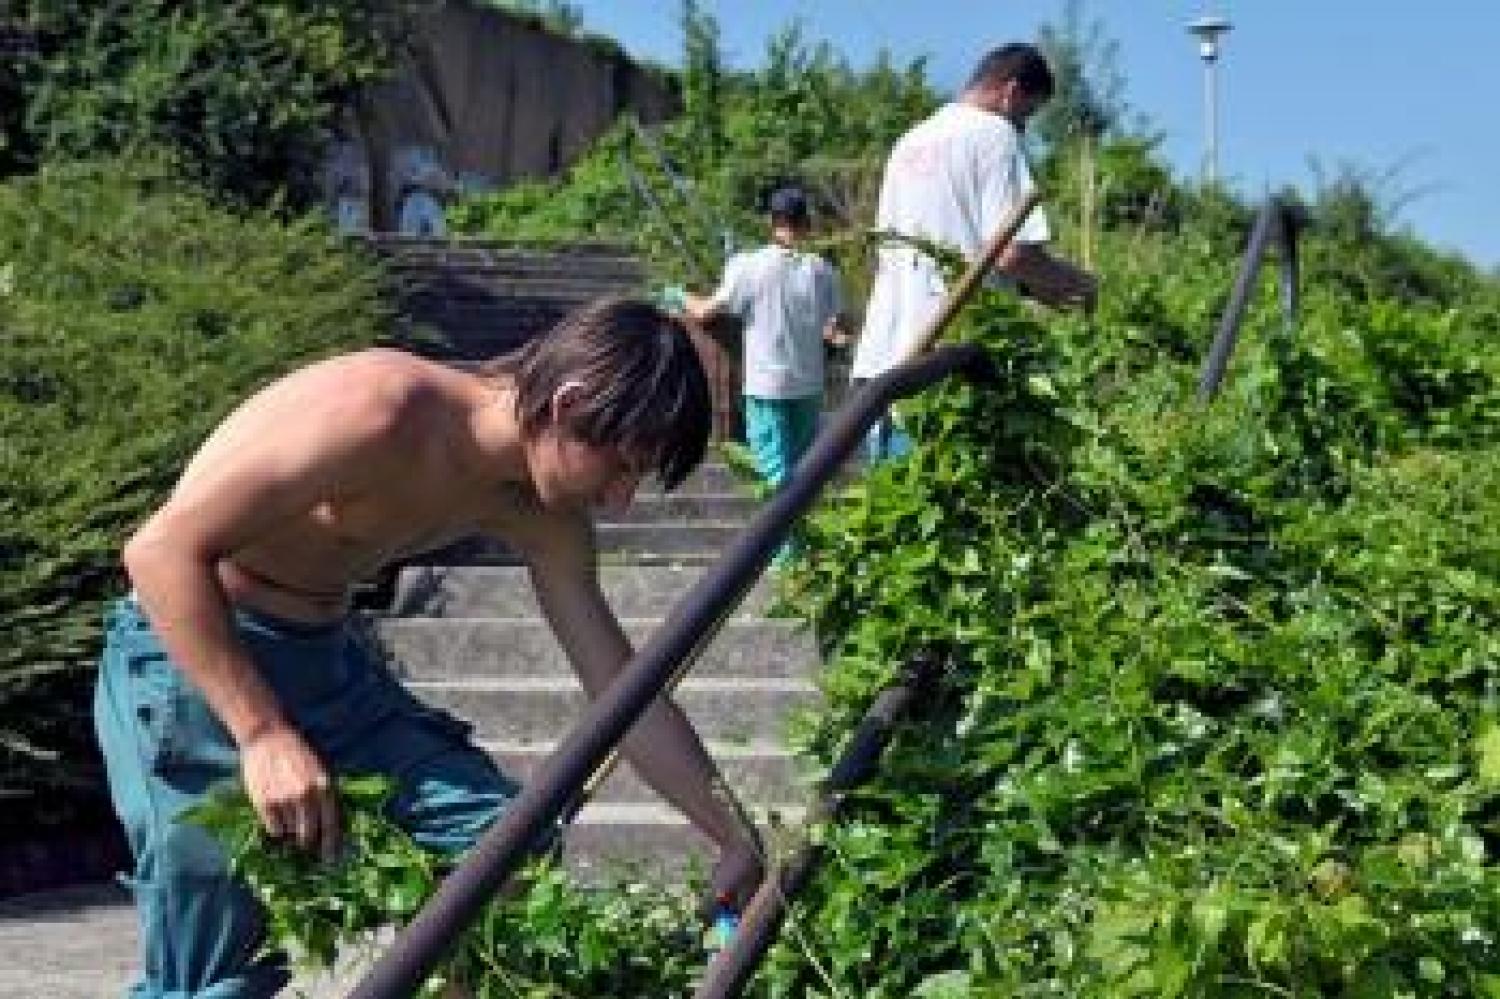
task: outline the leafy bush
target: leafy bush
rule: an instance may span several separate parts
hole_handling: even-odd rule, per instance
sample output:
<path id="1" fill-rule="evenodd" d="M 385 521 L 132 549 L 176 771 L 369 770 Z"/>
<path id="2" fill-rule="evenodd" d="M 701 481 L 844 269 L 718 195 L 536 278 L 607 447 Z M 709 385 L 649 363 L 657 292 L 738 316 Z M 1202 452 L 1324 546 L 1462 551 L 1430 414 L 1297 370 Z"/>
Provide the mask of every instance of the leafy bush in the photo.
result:
<path id="1" fill-rule="evenodd" d="M 104 599 L 121 588 L 117 554 L 126 532 L 164 496 L 184 460 L 215 422 L 248 391 L 303 360 L 374 340 L 386 323 L 374 268 L 345 250 L 317 219 L 284 224 L 262 217 L 227 214 L 154 167 L 104 162 L 48 168 L 35 177 L 0 186 L 0 720 L 0 796 L 5 825 L 46 826 L 75 803 L 52 792 L 98 786 L 86 704 Z"/>
<path id="2" fill-rule="evenodd" d="M 806 934 L 822 943 L 817 962 L 786 945 L 760 980 L 768 995 L 903 995 L 928 978 L 966 995 L 1492 995 L 1500 988 L 1500 958 L 1493 932 L 1500 907 L 1494 756 L 1496 692 L 1500 687 L 1500 517 L 1492 403 L 1500 366 L 1476 344 L 1493 340 L 1483 299 L 1459 312 L 1314 300 L 1291 338 L 1267 315 L 1256 317 L 1226 395 L 1209 411 L 1193 406 L 1190 358 L 1139 365 L 1140 342 L 1113 323 L 1119 307 L 1106 301 L 1098 327 L 1065 320 L 1049 332 L 997 302 L 971 312 L 966 334 L 990 345 L 1006 376 L 994 391 L 953 388 L 909 407 L 921 447 L 909 462 L 880 467 L 812 523 L 813 551 L 789 604 L 809 613 L 833 659 L 825 683 L 831 707 L 808 732 L 807 745 L 825 757 L 897 662 L 925 643 L 952 649 L 968 673 L 897 750 L 859 819 L 830 833 L 835 860 L 799 913 Z M 1430 390 L 1412 405 L 1408 383 L 1416 376 Z"/>
<path id="3" fill-rule="evenodd" d="M 268 3 L 150 0 L 125 4 L 82 4 L 65 0 L 21 0 L 15 13 L 35 38 L 36 52 L 18 62 L 10 89 L 20 97 L 23 114 L 15 122 L 0 117 L 15 166 L 26 170 L 52 158 L 95 157 L 157 148 L 168 151 L 185 174 L 216 191 L 255 205 L 268 205 L 285 193 L 294 205 L 308 205 L 319 195 L 323 143 L 359 89 L 389 71 L 414 3 L 408 0 L 355 4 L 326 0 Z"/>

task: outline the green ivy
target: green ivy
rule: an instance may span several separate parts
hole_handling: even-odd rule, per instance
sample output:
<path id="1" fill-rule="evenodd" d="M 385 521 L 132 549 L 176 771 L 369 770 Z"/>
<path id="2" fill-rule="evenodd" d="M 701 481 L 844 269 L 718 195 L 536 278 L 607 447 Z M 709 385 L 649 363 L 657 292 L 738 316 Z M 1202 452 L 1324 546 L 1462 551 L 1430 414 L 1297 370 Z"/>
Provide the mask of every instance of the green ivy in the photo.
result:
<path id="1" fill-rule="evenodd" d="M 451 981 L 465 982 L 477 999 L 554 999 L 683 994 L 703 961 L 704 941 L 698 931 L 691 888 L 667 890 L 636 887 L 614 894 L 581 890 L 565 873 L 543 861 L 528 868 L 519 879 L 522 887 L 486 907 L 475 924 L 454 943 L 440 969 L 424 985 L 421 996 L 440 996 Z M 409 918 L 428 900 L 452 859 L 418 846 L 386 816 L 386 805 L 395 787 L 378 775 L 341 778 L 339 789 L 344 834 L 340 859 L 330 864 L 266 835 L 241 787 L 223 786 L 180 818 L 212 831 L 227 848 L 233 869 L 256 894 L 266 909 L 268 938 L 302 970 L 321 970 L 369 945 L 369 932 Z"/>

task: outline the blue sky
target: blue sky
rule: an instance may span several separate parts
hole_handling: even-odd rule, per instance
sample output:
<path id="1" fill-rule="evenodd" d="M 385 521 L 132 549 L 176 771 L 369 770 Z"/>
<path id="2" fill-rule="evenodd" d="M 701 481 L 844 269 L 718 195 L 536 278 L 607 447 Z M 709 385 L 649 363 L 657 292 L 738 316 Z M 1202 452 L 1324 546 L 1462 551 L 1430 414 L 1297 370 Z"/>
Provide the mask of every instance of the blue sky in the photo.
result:
<path id="1" fill-rule="evenodd" d="M 1212 10 L 1233 22 L 1219 67 L 1221 175 L 1249 196 L 1289 182 L 1310 189 L 1314 159 L 1331 175 L 1343 162 L 1385 179 L 1382 188 L 1394 201 L 1411 196 L 1397 219 L 1431 243 L 1463 252 L 1486 268 L 1500 262 L 1500 9 L 1500 0 L 1427 0 L 1416 5 L 1395 0 L 1212 0 Z M 1039 25 L 1061 21 L 1065 0 L 732 0 L 699 0 L 718 20 L 731 64 L 748 68 L 760 64 L 766 38 L 793 19 L 801 19 L 810 39 L 827 40 L 859 66 L 884 47 L 901 60 L 928 55 L 931 79 L 942 88 L 956 88 L 985 48 L 1012 39 L 1034 39 Z M 1186 0 L 1084 0 L 1085 21 L 1098 19 L 1119 47 L 1116 64 L 1126 81 L 1125 98 L 1165 135 L 1164 152 L 1181 175 L 1197 173 L 1203 157 L 1203 69 L 1184 24 L 1205 11 L 1205 3 Z M 632 53 L 672 64 L 679 58 L 678 0 L 575 0 L 588 28 L 616 38 Z"/>

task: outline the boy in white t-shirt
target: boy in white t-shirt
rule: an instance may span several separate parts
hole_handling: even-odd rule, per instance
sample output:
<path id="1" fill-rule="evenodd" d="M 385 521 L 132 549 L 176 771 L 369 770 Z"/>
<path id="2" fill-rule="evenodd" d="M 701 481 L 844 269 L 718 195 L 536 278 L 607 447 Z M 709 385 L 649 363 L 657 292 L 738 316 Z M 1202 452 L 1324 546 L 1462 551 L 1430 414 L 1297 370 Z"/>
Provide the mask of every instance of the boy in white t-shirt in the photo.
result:
<path id="1" fill-rule="evenodd" d="M 718 290 L 710 297 L 686 295 L 685 312 L 700 323 L 719 315 L 733 315 L 743 320 L 743 395 L 747 439 L 759 473 L 772 487 L 779 487 L 812 441 L 822 406 L 824 389 L 824 339 L 836 342 L 842 336 L 838 318 L 842 308 L 838 274 L 832 265 L 818 255 L 798 249 L 812 228 L 807 197 L 799 188 L 787 187 L 775 191 L 769 199 L 771 241 L 762 248 L 734 255 L 727 263 Z"/>
<path id="2" fill-rule="evenodd" d="M 981 60 L 961 96 L 909 130 L 894 144 L 886 165 L 879 199 L 876 228 L 951 246 L 972 260 L 978 257 L 997 228 L 1034 185 L 1020 142 L 1026 120 L 1053 94 L 1054 80 L 1043 55 L 1032 45 L 1013 43 L 992 50 Z M 940 305 L 946 286 L 934 260 L 910 247 L 893 242 L 880 249 L 863 328 L 850 375 L 856 380 L 874 378 L 899 362 Z M 997 264 L 998 280 L 1020 283 L 1027 294 L 1049 305 L 1092 307 L 1097 282 L 1091 274 L 1047 252 L 1050 235 L 1045 215 L 1034 209 Z M 900 429 L 885 423 L 874 430 L 868 447 L 872 458 L 898 456 L 911 446 Z"/>

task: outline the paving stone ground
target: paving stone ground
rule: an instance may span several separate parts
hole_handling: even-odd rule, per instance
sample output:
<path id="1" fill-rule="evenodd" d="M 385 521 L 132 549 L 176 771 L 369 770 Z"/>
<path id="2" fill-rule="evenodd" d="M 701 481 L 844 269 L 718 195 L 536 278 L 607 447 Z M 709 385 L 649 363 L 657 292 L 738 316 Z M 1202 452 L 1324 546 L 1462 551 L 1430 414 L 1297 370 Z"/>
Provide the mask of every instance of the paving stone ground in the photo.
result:
<path id="1" fill-rule="evenodd" d="M 136 932 L 133 912 L 124 891 L 115 885 L 76 888 L 37 896 L 26 896 L 0 901 L 0 999 L 117 999 L 123 995 L 136 967 Z"/>
<path id="2" fill-rule="evenodd" d="M 115 885 L 93 885 L 0 901 L 0 999 L 122 999 L 135 979 L 138 966 L 135 915 L 125 891 Z M 288 999 L 343 999 L 358 981 L 363 966 L 356 960 L 342 963 L 338 973 L 298 978 L 281 994 Z"/>

